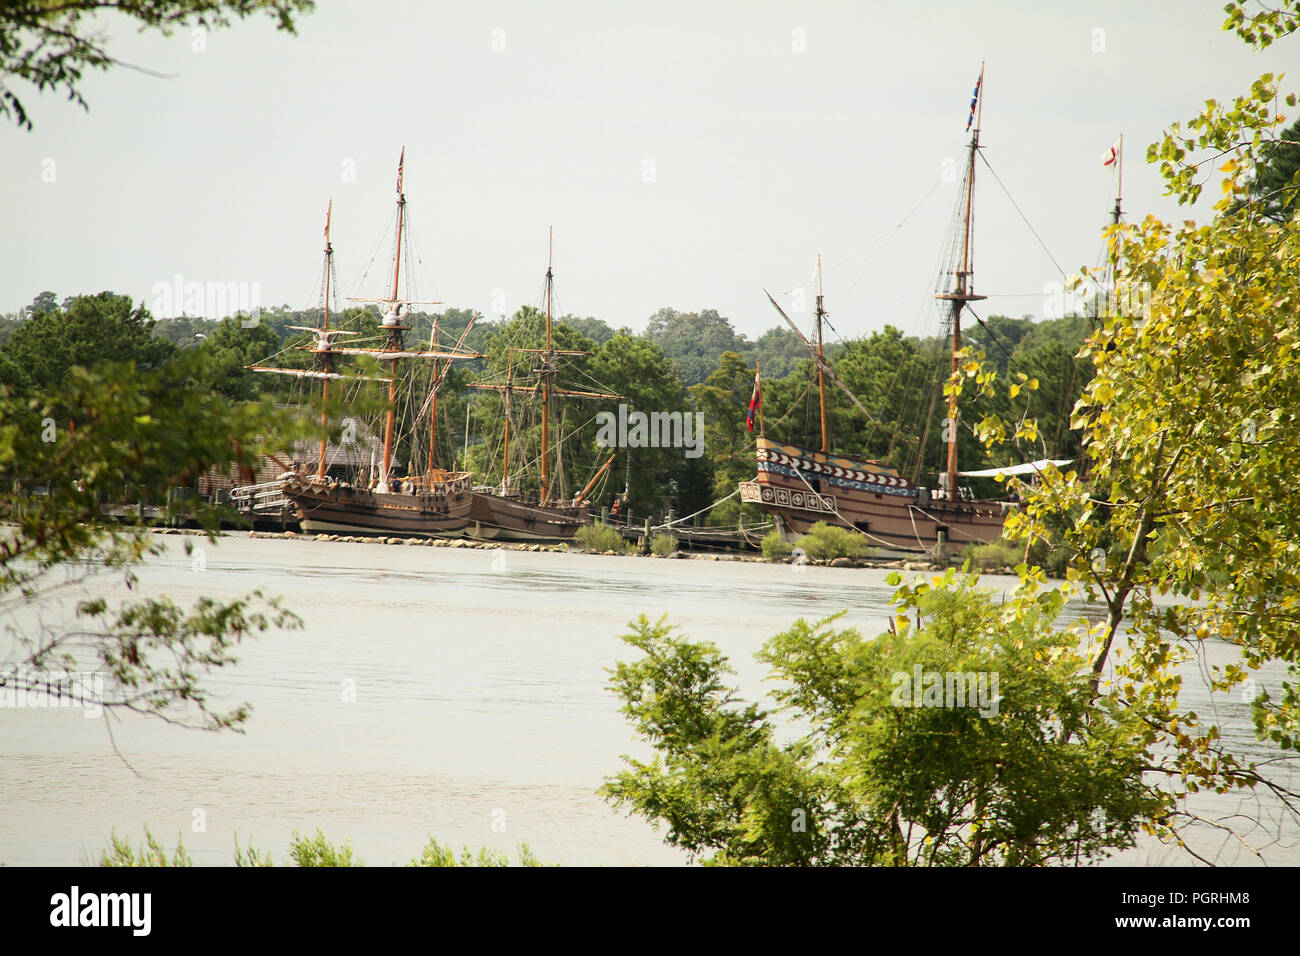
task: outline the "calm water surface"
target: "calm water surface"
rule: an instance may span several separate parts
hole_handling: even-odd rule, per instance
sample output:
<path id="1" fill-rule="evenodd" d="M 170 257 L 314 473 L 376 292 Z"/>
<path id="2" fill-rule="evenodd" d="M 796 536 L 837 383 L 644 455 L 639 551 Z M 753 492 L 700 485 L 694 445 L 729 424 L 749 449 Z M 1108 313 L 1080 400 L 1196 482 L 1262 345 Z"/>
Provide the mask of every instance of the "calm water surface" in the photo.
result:
<path id="1" fill-rule="evenodd" d="M 214 545 L 201 540 L 206 570 L 195 571 L 179 537 L 162 537 L 168 551 L 139 572 L 143 594 L 167 593 L 184 607 L 203 594 L 226 600 L 257 588 L 280 597 L 305 620 L 303 630 L 269 633 L 244 646 L 237 666 L 208 680 L 226 707 L 248 699 L 254 708 L 245 734 L 190 732 L 130 715 L 108 727 L 76 710 L 0 710 L 0 863 L 70 865 L 95 859 L 113 830 L 138 842 L 145 823 L 171 847 L 180 833 L 197 864 L 230 864 L 236 834 L 281 858 L 292 831 L 322 828 L 333 840 L 348 837 L 367 864 L 382 865 L 410 860 L 431 834 L 446 843 L 507 849 L 525 841 L 544 859 L 571 864 L 680 864 L 687 861 L 648 824 L 617 812 L 594 793 L 604 777 L 620 769 L 620 754 L 647 756 L 605 686 L 613 662 L 638 656 L 618 639 L 636 615 L 667 616 L 689 637 L 713 641 L 731 658 L 744 694 L 762 694 L 766 669 L 752 660 L 761 643 L 800 617 L 818 618 L 847 609 L 842 622 L 874 635 L 888 618 L 887 571 L 805 568 L 710 560 L 649 560 L 564 554 L 398 547 L 231 536 Z M 1217 706 L 1234 741 L 1255 752 L 1245 704 L 1210 700 L 1190 674 L 1186 692 L 1200 710 Z M 1206 799 L 1201 810 L 1210 815 L 1270 812 L 1276 806 L 1233 798 Z M 1270 862 L 1300 863 L 1294 829 L 1284 829 L 1264 854 Z M 1120 863 L 1188 862 L 1158 845 L 1122 855 Z M 104 574 L 94 586 L 125 595 L 119 578 Z M 1224 861 L 1250 863 L 1251 856 L 1228 846 Z M 66 615 L 72 595 L 44 617 Z M 1207 839 L 1202 849 L 1218 851 L 1223 838 Z M 1210 650 L 1229 660 L 1231 647 Z"/>

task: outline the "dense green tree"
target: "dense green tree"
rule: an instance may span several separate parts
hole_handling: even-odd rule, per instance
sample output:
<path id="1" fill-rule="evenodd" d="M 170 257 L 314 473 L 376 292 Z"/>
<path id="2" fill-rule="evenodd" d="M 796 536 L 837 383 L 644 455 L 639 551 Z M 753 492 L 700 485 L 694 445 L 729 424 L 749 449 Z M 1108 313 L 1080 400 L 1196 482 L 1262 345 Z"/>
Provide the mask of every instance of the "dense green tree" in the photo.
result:
<path id="1" fill-rule="evenodd" d="M 761 369 L 764 375 L 773 379 L 781 378 L 791 373 L 799 361 L 807 357 L 807 350 L 799 336 L 792 330 L 786 327 L 774 327 L 767 330 L 752 343 L 752 354 L 761 364 Z"/>
<path id="2" fill-rule="evenodd" d="M 1249 186 L 1248 193 L 1259 214 L 1275 221 L 1286 222 L 1295 215 L 1297 195 L 1300 190 L 1300 121 L 1298 119 L 1277 138 L 1261 146 L 1259 162 Z"/>
<path id="3" fill-rule="evenodd" d="M 60 309 L 44 307 L 16 329 L 0 351 L 0 381 L 12 385 L 20 393 L 48 393 L 65 381 L 71 368 L 77 366 L 88 368 L 100 361 L 132 361 L 142 369 L 157 369 L 175 350 L 171 344 L 153 335 L 153 318 L 143 306 L 136 308 L 129 297 L 108 292 L 69 298 Z"/>
<path id="4" fill-rule="evenodd" d="M 645 337 L 618 332 L 592 356 L 589 366 L 591 378 L 624 398 L 605 402 L 596 407 L 615 414 L 619 404 L 645 412 L 692 412 L 691 408 L 674 365 L 659 347 Z M 616 457 L 611 473 L 610 491 L 621 491 L 626 485 L 634 514 L 660 516 L 668 509 L 668 481 L 679 479 L 674 477 L 685 468 L 685 448 L 616 448 Z M 594 456 L 603 461 L 611 451 L 594 446 Z"/>
<path id="5" fill-rule="evenodd" d="M 211 387 L 216 391 L 234 400 L 250 400 L 265 392 L 279 391 L 283 395 L 288 393 L 288 382 L 277 377 L 248 371 L 246 367 L 257 363 L 280 350 L 281 340 L 269 326 L 260 324 L 245 328 L 237 318 L 229 318 L 213 325 L 198 347 L 209 355 L 214 376 Z"/>
<path id="6" fill-rule="evenodd" d="M 1036 323 L 1028 316 L 1018 319 L 1000 315 L 991 315 L 985 318 L 976 319 L 968 312 L 962 317 L 962 337 L 964 345 L 970 345 L 976 350 L 985 352 L 989 359 L 1000 372 L 1005 375 L 1010 361 L 1020 342 L 1034 330 Z"/>
<path id="7" fill-rule="evenodd" d="M 559 324 L 563 324 L 598 345 L 603 345 L 616 334 L 616 330 L 600 319 L 592 317 L 580 317 L 567 315 L 556 320 Z"/>
<path id="8" fill-rule="evenodd" d="M 679 369 L 683 384 L 689 386 L 702 383 L 717 366 L 718 357 L 725 351 L 746 351 L 750 345 L 744 337 L 736 333 L 729 320 L 711 308 L 695 313 L 681 313 L 669 308 L 659 310 L 650 320 L 645 333 Z"/>
<path id="9" fill-rule="evenodd" d="M 627 769 L 608 780 L 602 791 L 609 800 L 666 828 L 665 839 L 706 863 L 737 865 L 1039 865 L 1091 859 L 1132 844 L 1141 824 L 1162 812 L 1163 801 L 1142 779 L 1151 740 L 1141 714 L 1117 700 L 1094 704 L 1078 633 L 1052 627 L 1065 599 L 1028 576 L 1010 606 L 951 572 L 933 584 L 899 587 L 892 627 L 870 641 L 852 629 L 802 621 L 769 641 L 758 655 L 778 683 L 773 710 L 742 700 L 731 682 L 729 663 L 713 645 L 676 638 L 666 624 L 641 618 L 624 640 L 645 656 L 612 669 L 611 689 L 622 699 L 624 712 L 656 753 L 650 762 L 624 757 Z"/>
<path id="10" fill-rule="evenodd" d="M 754 382 L 754 371 L 737 352 L 722 352 L 719 366 L 704 383 L 690 387 L 689 391 L 696 410 L 704 416 L 706 456 L 711 465 L 712 479 L 711 500 L 720 500 L 736 492 L 739 482 L 753 480 L 756 468 L 754 437 L 759 429 L 757 421 L 752 435 L 748 430 L 746 418 Z M 740 510 L 739 500 L 734 500 L 716 509 L 712 517 L 720 523 L 733 519 Z M 751 509 L 751 517 L 758 517 Z"/>
<path id="11" fill-rule="evenodd" d="M 51 291 L 43 291 L 37 295 L 27 310 L 30 316 L 35 316 L 44 313 L 57 311 L 58 307 L 57 295 Z"/>

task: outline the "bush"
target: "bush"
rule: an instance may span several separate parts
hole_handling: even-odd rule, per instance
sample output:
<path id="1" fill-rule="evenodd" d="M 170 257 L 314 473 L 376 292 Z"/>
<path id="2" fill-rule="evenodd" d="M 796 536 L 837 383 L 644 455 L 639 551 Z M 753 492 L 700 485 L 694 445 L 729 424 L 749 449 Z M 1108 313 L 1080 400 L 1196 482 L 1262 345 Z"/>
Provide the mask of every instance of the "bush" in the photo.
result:
<path id="1" fill-rule="evenodd" d="M 787 560 L 794 550 L 779 528 L 774 528 L 765 535 L 761 542 L 762 554 L 766 560 L 775 562 Z"/>
<path id="2" fill-rule="evenodd" d="M 615 529 L 609 526 L 600 524 L 588 524 L 580 527 L 575 536 L 576 543 L 588 552 L 602 553 L 608 551 L 622 554 L 627 550 L 627 544 L 620 533 Z"/>
<path id="3" fill-rule="evenodd" d="M 825 522 L 816 522 L 809 531 L 798 540 L 797 546 L 802 549 L 810 560 L 826 562 L 839 558 L 857 559 L 869 556 L 873 551 L 866 538 L 861 534 L 839 526 L 830 525 Z"/>
<path id="4" fill-rule="evenodd" d="M 678 550 L 679 542 L 677 538 L 671 534 L 661 533 L 653 536 L 651 542 L 651 549 L 652 553 L 658 556 L 663 557 L 673 553 Z"/>
<path id="5" fill-rule="evenodd" d="M 300 867 L 362 867 L 365 863 L 359 858 L 354 858 L 349 840 L 340 846 L 330 843 L 319 828 L 313 837 L 305 837 L 294 830 L 289 848 L 289 855 L 291 863 Z"/>
<path id="6" fill-rule="evenodd" d="M 1000 537 L 998 540 L 988 544 L 968 544 L 963 552 L 963 559 L 971 562 L 972 567 L 984 570 L 1014 567 L 1021 563 L 1024 557 L 1024 546 Z"/>

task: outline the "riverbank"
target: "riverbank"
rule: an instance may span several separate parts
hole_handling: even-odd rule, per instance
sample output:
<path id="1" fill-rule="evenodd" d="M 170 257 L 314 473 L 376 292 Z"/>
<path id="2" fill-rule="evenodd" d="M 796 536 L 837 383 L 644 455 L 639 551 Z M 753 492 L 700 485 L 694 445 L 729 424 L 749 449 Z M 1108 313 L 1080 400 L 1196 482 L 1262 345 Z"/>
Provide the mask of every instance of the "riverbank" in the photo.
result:
<path id="1" fill-rule="evenodd" d="M 537 544 L 481 541 L 465 538 L 413 538 L 339 535 L 335 534 L 312 535 L 289 531 L 281 532 L 262 531 L 232 532 L 219 532 L 219 538 L 256 538 L 354 544 L 373 544 L 393 546 L 460 549 L 507 552 L 556 553 L 573 553 L 608 557 L 748 563 L 768 565 L 809 566 L 839 569 L 861 569 L 927 571 L 939 571 L 943 568 L 934 562 L 919 557 L 915 559 L 889 558 L 837 558 L 823 562 L 805 558 L 771 561 L 759 555 L 674 551 L 665 555 L 639 552 L 635 549 L 622 552 L 611 551 L 588 551 L 565 544 Z M 206 537 L 206 532 L 194 529 L 158 528 L 150 532 L 159 535 L 182 535 Z M 985 573 L 1010 574 L 1015 572 L 1009 568 L 986 569 Z"/>

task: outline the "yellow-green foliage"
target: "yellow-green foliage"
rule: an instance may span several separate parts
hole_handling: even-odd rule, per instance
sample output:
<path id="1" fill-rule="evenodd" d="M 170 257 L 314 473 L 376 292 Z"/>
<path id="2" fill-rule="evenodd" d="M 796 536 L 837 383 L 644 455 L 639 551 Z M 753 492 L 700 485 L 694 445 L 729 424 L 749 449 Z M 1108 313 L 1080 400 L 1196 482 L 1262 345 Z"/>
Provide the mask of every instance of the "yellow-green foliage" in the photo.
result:
<path id="1" fill-rule="evenodd" d="M 349 841 L 345 841 L 341 846 L 330 843 L 319 828 L 314 835 L 309 837 L 294 831 L 289 848 L 290 863 L 302 867 L 357 867 L 364 866 L 364 861 L 359 858 L 355 858 Z"/>
<path id="2" fill-rule="evenodd" d="M 769 561 L 783 561 L 791 556 L 793 549 L 780 529 L 774 528 L 765 535 L 761 543 L 761 547 L 764 558 Z"/>
<path id="3" fill-rule="evenodd" d="M 963 550 L 963 559 L 970 561 L 973 567 L 985 570 L 1006 567 L 1013 568 L 1022 562 L 1024 555 L 1024 546 L 999 537 L 998 540 L 988 544 L 970 544 Z"/>
<path id="4" fill-rule="evenodd" d="M 137 849 L 114 831 L 108 849 L 101 853 L 100 865 L 106 867 L 158 867 L 194 865 L 178 838 L 178 847 L 171 855 L 146 826 L 144 845 Z M 304 867 L 363 867 L 365 861 L 356 857 L 348 839 L 342 845 L 331 843 L 319 828 L 313 835 L 307 836 L 294 831 L 288 850 L 286 864 Z M 431 836 L 419 855 L 408 862 L 409 867 L 505 867 L 513 865 L 508 854 L 484 847 L 475 854 L 465 847 L 458 857 L 449 844 L 441 844 Z M 275 863 L 270 853 L 257 851 L 251 842 L 242 849 L 235 835 L 235 866 L 240 867 L 273 867 Z M 517 846 L 519 867 L 559 866 L 541 861 L 525 843 Z"/>
<path id="5" fill-rule="evenodd" d="M 509 855 L 483 846 L 475 856 L 466 846 L 458 858 L 449 844 L 441 844 L 431 836 L 419 856 L 413 859 L 406 865 L 415 867 L 507 867 L 511 865 Z M 550 865 L 539 860 L 526 844 L 520 844 L 517 849 L 519 857 L 519 865 L 525 867 L 538 867 Z"/>
<path id="6" fill-rule="evenodd" d="M 251 839 L 247 847 L 241 850 L 236 833 L 235 842 L 235 867 L 270 867 L 274 865 L 270 852 L 260 853 L 253 847 Z"/>
<path id="7" fill-rule="evenodd" d="M 101 853 L 100 865 L 104 867 L 186 867 L 193 866 L 193 862 L 185 850 L 179 834 L 177 849 L 169 856 L 167 851 L 146 826 L 145 831 L 145 843 L 138 850 L 133 848 L 129 840 L 119 837 L 114 830 L 111 837 L 109 848 Z"/>
<path id="8" fill-rule="evenodd" d="M 599 553 L 610 551 L 617 553 L 623 553 L 626 549 L 626 543 L 620 533 L 615 529 L 605 525 L 597 524 L 590 524 L 579 527 L 575 537 L 576 541 L 585 551 Z"/>
<path id="9" fill-rule="evenodd" d="M 848 558 L 855 559 L 868 556 L 872 550 L 866 538 L 859 533 L 837 526 L 830 525 L 825 522 L 816 522 L 809 531 L 798 540 L 797 546 L 803 550 L 809 559 L 816 561 L 828 561 L 838 558 Z"/>
<path id="10" fill-rule="evenodd" d="M 657 534 L 652 537 L 651 544 L 651 550 L 655 555 L 662 556 L 666 556 L 678 550 L 679 542 L 677 538 L 670 534 Z"/>

